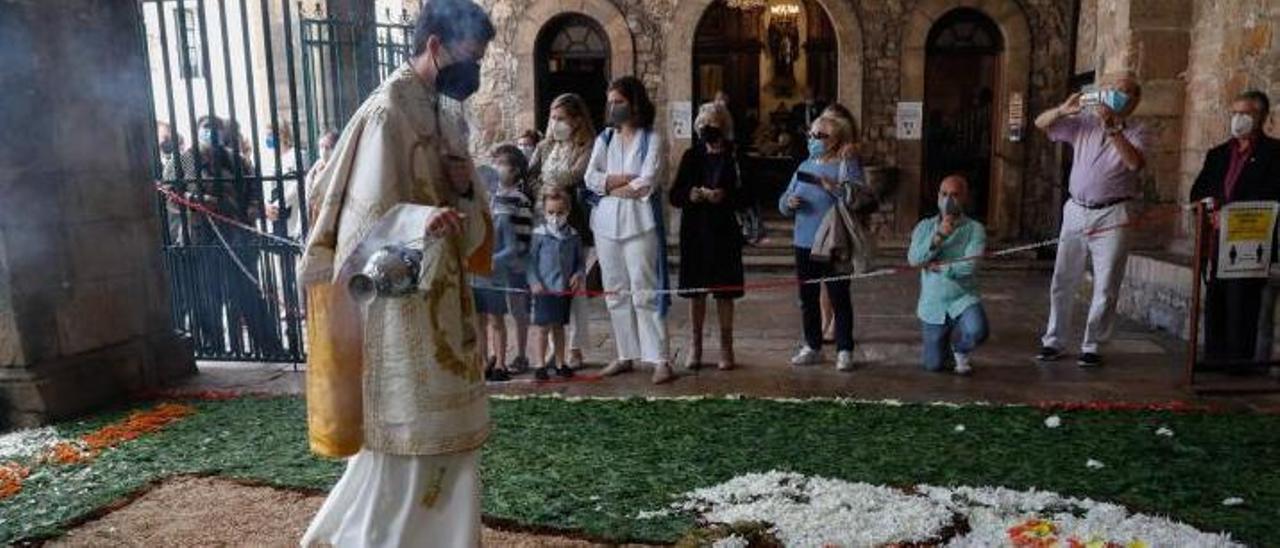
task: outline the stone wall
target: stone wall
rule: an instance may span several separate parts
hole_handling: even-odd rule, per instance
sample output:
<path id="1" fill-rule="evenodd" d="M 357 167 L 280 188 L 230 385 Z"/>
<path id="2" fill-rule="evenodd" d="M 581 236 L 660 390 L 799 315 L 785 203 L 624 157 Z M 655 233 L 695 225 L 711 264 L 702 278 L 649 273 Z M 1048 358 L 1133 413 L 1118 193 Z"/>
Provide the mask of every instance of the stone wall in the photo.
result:
<path id="1" fill-rule="evenodd" d="M 1268 0 L 1195 1 L 1193 10 L 1188 71 L 1186 75 L 1186 95 L 1181 170 L 1177 192 L 1180 199 L 1185 200 L 1208 150 L 1228 138 L 1228 113 L 1231 100 L 1237 94 L 1248 89 L 1257 89 L 1268 93 L 1275 101 L 1280 98 L 1280 42 L 1275 36 L 1280 27 L 1280 2 Z M 1277 115 L 1274 109 L 1268 130 L 1273 136 L 1280 132 Z"/>
<path id="2" fill-rule="evenodd" d="M 821 0 L 828 9 L 853 10 L 860 24 L 862 48 L 862 107 L 863 151 L 870 164 L 896 166 L 899 162 L 898 143 L 894 137 L 895 115 L 902 70 L 923 70 L 923 66 L 902 67 L 902 43 L 911 18 L 921 5 L 972 6 L 998 14 L 1025 17 L 1032 39 L 1027 111 L 1032 115 L 1062 99 L 1070 72 L 1072 3 L 1054 0 Z M 665 39 L 677 25 L 697 25 L 697 21 L 673 21 L 677 0 L 480 0 L 491 15 L 499 32 L 483 64 L 483 88 L 470 102 L 474 120 L 473 143 L 480 150 L 493 143 L 508 140 L 527 128 L 521 122 L 530 119 L 532 92 L 517 85 L 528 61 L 517 56 L 517 40 L 530 20 L 526 15 L 550 3 L 565 11 L 584 11 L 584 6 L 608 2 L 621 21 L 598 21 L 606 27 L 622 22 L 633 38 L 635 72 L 646 84 L 665 115 L 666 91 L 664 65 Z M 1056 230 L 1060 180 L 1058 151 L 1040 135 L 1028 130 L 1025 145 L 1022 190 L 1018 205 L 1022 226 L 1009 235 L 1040 236 Z"/>
<path id="3" fill-rule="evenodd" d="M 183 374 L 195 373 L 191 353 L 173 332 L 150 171 L 154 138 L 137 7 L 128 2 L 68 0 L 56 2 L 7 2 L 0 4 L 0 34 L 6 37 L 1 53 L 0 117 L 8 128 L 22 130 L 0 132 L 0 320 L 0 430 L 68 416 Z"/>

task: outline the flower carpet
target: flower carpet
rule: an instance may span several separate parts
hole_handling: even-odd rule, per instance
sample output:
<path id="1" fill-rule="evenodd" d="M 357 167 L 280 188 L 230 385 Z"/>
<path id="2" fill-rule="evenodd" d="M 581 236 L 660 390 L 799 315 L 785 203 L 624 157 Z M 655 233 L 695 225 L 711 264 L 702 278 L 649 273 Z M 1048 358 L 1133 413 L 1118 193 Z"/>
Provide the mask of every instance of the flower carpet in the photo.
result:
<path id="1" fill-rule="evenodd" d="M 695 533 L 714 527 L 756 523 L 761 534 L 785 546 L 1008 546 L 1115 547 L 1280 545 L 1273 530 L 1280 519 L 1280 416 L 1176 406 L 1126 409 L 996 406 L 910 405 L 832 400 L 771 400 L 736 398 L 641 399 L 572 399 L 537 397 L 493 399 L 494 432 L 483 453 L 484 511 L 489 521 L 505 527 L 555 531 L 604 542 L 686 543 L 732 546 L 766 545 L 729 533 L 701 543 Z M 167 479 L 179 476 L 212 476 L 314 493 L 327 490 L 342 472 L 342 463 L 311 456 L 306 443 L 304 401 L 289 397 L 242 397 L 144 403 L 84 420 L 0 435 L 0 488 L 0 526 L 0 544 L 49 539 Z"/>

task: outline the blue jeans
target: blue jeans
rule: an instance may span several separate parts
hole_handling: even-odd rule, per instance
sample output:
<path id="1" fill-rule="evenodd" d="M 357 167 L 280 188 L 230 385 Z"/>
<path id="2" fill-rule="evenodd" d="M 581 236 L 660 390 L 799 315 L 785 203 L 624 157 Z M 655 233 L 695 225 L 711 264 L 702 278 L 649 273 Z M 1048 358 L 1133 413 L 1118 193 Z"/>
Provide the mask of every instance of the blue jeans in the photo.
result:
<path id="1" fill-rule="evenodd" d="M 969 354 L 988 338 L 988 322 L 982 304 L 975 304 L 966 309 L 956 318 L 947 317 L 945 324 L 933 324 L 921 321 L 923 341 L 922 353 L 924 369 L 933 372 L 942 371 L 948 354 L 954 352 Z"/>

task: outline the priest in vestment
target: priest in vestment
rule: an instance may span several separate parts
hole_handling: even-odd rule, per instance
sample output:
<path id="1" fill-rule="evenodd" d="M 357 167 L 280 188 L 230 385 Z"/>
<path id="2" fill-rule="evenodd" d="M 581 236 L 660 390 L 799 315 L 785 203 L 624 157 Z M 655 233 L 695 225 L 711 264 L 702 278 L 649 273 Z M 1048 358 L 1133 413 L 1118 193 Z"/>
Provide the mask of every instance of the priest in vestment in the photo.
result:
<path id="1" fill-rule="evenodd" d="M 495 31 L 485 11 L 470 0 L 427 0 L 416 23 L 413 57 L 375 90 L 349 122 L 316 184 L 317 215 L 305 249 L 301 273 L 309 298 L 308 418 L 312 450 L 326 456 L 349 457 L 347 468 L 301 540 L 303 546 L 385 546 L 470 547 L 479 546 L 480 516 L 478 460 L 490 428 L 468 273 L 487 271 L 492 232 L 483 185 L 475 184 L 475 170 L 468 153 L 461 103 L 479 87 L 479 63 Z M 361 269 L 369 247 L 415 242 L 424 250 L 416 294 L 355 303 L 345 287 L 350 274 Z"/>

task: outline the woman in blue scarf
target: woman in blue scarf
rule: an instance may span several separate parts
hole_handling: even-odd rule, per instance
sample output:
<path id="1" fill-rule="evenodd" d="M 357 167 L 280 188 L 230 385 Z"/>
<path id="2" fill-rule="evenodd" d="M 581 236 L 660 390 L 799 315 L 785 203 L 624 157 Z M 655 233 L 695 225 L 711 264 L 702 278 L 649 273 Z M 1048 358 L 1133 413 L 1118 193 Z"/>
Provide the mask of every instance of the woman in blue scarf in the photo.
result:
<path id="1" fill-rule="evenodd" d="M 669 296 L 653 292 L 668 288 L 665 259 L 665 233 L 660 176 L 663 171 L 664 157 L 659 134 L 653 129 L 656 110 L 641 82 L 636 77 L 624 77 L 613 82 L 608 91 L 608 116 L 610 127 L 596 140 L 585 178 L 587 187 L 600 197 L 591 214 L 591 223 L 618 356 L 602 373 L 608 377 L 633 370 L 636 360 L 653 364 L 653 383 L 667 383 L 675 377 L 668 360 L 665 314 Z"/>

